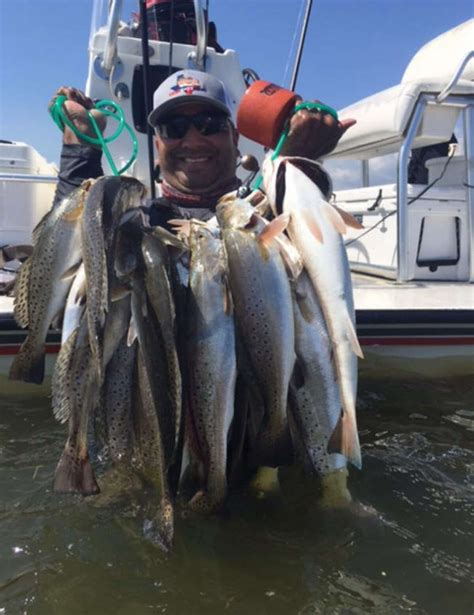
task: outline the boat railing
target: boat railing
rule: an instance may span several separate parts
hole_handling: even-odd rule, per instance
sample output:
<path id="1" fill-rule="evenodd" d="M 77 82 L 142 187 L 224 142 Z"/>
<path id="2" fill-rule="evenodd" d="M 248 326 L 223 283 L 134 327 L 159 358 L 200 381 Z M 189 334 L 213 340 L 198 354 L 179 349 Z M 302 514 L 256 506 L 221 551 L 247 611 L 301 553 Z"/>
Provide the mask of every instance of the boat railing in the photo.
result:
<path id="1" fill-rule="evenodd" d="M 438 96 L 436 100 L 437 104 L 443 102 L 445 98 L 449 95 L 461 77 L 463 73 L 465 68 L 470 60 L 474 58 L 474 49 L 468 53 L 466 55 L 460 63 L 455 71 L 453 76 L 450 81 Z"/>
<path id="2" fill-rule="evenodd" d="M 123 0 L 112 0 L 110 7 L 107 24 L 107 30 L 102 66 L 104 72 L 108 75 L 112 70 L 116 61 L 117 51 L 117 41 L 120 22 L 120 17 L 122 13 L 123 4 Z"/>
<path id="3" fill-rule="evenodd" d="M 57 176 L 51 175 L 25 174 L 23 173 L 0 173 L 0 182 L 3 181 L 15 182 L 24 183 L 57 183 L 58 179 Z"/>
<path id="4" fill-rule="evenodd" d="M 206 18 L 203 6 L 201 0 L 194 0 L 197 39 L 196 46 L 196 51 L 191 53 L 191 58 L 194 62 L 199 70 L 205 70 L 205 62 L 207 43 L 207 35 Z"/>
<path id="5" fill-rule="evenodd" d="M 117 60 L 117 42 L 121 16 L 123 8 L 123 0 L 111 0 L 107 21 L 106 30 L 106 36 L 103 57 L 100 67 L 104 73 L 104 78 L 108 78 Z M 189 54 L 189 60 L 200 70 L 205 70 L 205 64 L 207 44 L 207 22 L 202 0 L 194 0 L 196 31 L 196 46 L 195 50 Z"/>

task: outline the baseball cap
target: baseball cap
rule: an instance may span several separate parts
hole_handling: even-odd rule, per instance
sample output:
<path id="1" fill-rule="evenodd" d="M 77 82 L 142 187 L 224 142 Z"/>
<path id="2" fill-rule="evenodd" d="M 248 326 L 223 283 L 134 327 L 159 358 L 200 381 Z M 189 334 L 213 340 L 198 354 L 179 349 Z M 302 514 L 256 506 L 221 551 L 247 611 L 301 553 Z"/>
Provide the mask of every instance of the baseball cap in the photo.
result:
<path id="1" fill-rule="evenodd" d="M 230 116 L 231 112 L 228 105 L 228 99 L 226 89 L 223 83 L 214 76 L 204 72 L 188 69 L 182 69 L 169 76 L 154 92 L 153 103 L 154 107 L 148 118 L 148 123 L 154 127 L 161 118 L 177 107 L 190 102 L 203 102 Z"/>

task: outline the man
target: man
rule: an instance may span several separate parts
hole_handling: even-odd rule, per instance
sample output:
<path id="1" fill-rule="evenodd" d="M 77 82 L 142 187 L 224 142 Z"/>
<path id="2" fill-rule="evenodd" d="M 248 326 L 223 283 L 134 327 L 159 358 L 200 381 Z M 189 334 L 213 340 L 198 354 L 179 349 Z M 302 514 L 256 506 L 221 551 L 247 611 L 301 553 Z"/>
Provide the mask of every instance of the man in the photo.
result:
<path id="1" fill-rule="evenodd" d="M 149 203 L 149 224 L 167 227 L 168 220 L 177 218 L 207 220 L 214 216 L 216 205 L 222 195 L 239 187 L 236 171 L 238 156 L 238 134 L 232 122 L 224 84 L 211 75 L 194 70 L 181 70 L 166 79 L 155 92 L 153 109 L 148 118 L 156 133 L 155 141 L 162 180 L 162 196 Z M 328 114 L 303 110 L 292 116 L 288 135 L 282 154 L 300 156 L 315 159 L 331 151 L 342 135 L 356 121 L 350 120 L 339 122 Z M 64 132 L 59 178 L 54 204 L 56 204 L 85 179 L 102 175 L 100 148 L 85 144 L 66 125 Z M 65 109 L 70 119 L 82 133 L 95 137 L 86 112 L 90 109 L 102 131 L 105 127 L 105 118 L 93 108 L 93 102 L 76 88 L 61 87 L 54 96 L 66 95 Z M 325 489 L 331 501 L 346 503 L 350 498 L 346 485 L 347 472 L 336 472 L 326 482 Z M 273 470 L 260 472 L 254 482 L 255 488 L 272 489 L 277 471 Z M 323 174 L 315 179 L 324 193 L 327 188 L 327 178 Z"/>
<path id="2" fill-rule="evenodd" d="M 156 134 L 155 140 L 162 180 L 162 196 L 150 204 L 150 224 L 166 226 L 170 218 L 195 218 L 206 220 L 213 216 L 217 202 L 222 195 L 238 187 L 236 172 L 238 156 L 238 134 L 232 123 L 224 84 L 211 75 L 199 71 L 181 70 L 166 79 L 154 93 L 154 108 L 148 119 Z M 302 156 L 315 159 L 331 151 L 345 131 L 353 124 L 354 120 L 337 121 L 329 114 L 316 113 L 303 110 L 293 116 L 290 123 L 290 131 L 282 154 Z M 59 176 L 54 205 L 85 179 L 102 175 L 100 148 L 84 143 L 66 126 L 64 130 Z M 90 109 L 101 129 L 105 129 L 105 118 L 93 108 L 93 102 L 79 90 L 69 87 L 60 87 L 53 100 L 60 95 L 66 95 L 65 109 L 70 119 L 82 133 L 95 137 L 86 113 Z"/>

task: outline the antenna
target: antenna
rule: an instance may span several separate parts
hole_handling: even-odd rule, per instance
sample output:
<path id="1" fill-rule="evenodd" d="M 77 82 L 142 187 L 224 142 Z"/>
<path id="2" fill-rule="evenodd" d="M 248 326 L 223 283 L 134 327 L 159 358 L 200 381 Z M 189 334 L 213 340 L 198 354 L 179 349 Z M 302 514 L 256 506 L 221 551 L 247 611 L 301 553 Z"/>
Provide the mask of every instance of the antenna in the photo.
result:
<path id="1" fill-rule="evenodd" d="M 290 88 L 291 91 L 295 91 L 296 84 L 301 60 L 303 49 L 311 12 L 312 6 L 312 0 L 307 0 L 306 9 L 302 26 L 299 43 L 294 65 Z"/>

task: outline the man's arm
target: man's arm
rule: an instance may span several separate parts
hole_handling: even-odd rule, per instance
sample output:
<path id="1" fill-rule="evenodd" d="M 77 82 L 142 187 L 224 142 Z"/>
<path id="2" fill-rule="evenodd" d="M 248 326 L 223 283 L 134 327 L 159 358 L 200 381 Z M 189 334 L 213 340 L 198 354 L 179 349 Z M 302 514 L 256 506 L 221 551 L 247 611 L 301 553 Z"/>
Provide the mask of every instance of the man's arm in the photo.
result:
<path id="1" fill-rule="evenodd" d="M 101 163 L 102 151 L 100 147 L 88 144 L 79 138 L 69 127 L 65 125 L 63 135 L 63 141 L 57 185 L 53 202 L 53 208 L 75 188 L 81 184 L 85 179 L 94 178 L 104 174 Z M 66 99 L 63 109 L 67 116 L 80 132 L 90 136 L 96 136 L 90 123 L 88 115 L 89 109 L 102 132 L 106 125 L 106 118 L 98 111 L 93 108 L 93 101 L 78 89 L 63 86 L 55 94 L 47 107 L 51 108 L 58 96 L 65 95 Z"/>

